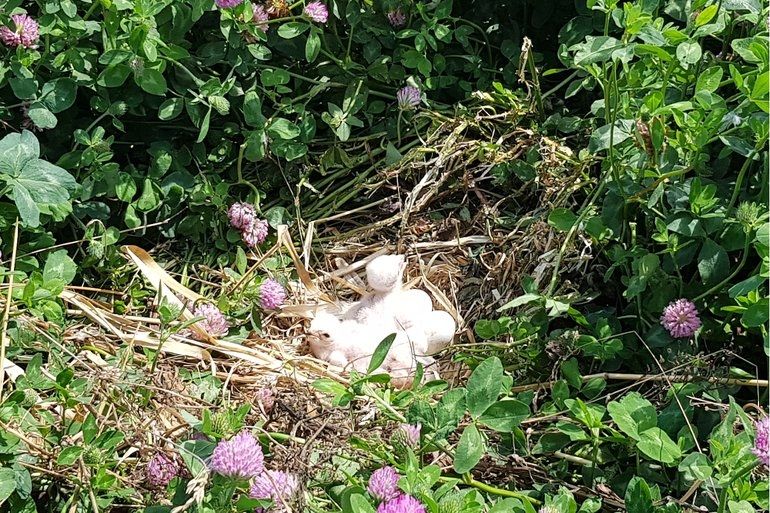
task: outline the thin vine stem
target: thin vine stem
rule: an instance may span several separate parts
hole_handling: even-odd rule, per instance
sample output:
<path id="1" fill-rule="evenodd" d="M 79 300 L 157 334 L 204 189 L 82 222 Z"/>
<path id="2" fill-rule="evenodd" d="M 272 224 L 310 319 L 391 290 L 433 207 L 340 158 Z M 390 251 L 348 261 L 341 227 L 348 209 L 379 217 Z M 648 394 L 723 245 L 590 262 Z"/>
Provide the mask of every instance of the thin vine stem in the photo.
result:
<path id="1" fill-rule="evenodd" d="M 746 159 L 739 172 L 727 209 L 729 212 L 734 207 L 741 190 L 743 181 L 747 172 L 757 153 L 764 147 L 768 140 L 766 135 L 749 154 Z"/>

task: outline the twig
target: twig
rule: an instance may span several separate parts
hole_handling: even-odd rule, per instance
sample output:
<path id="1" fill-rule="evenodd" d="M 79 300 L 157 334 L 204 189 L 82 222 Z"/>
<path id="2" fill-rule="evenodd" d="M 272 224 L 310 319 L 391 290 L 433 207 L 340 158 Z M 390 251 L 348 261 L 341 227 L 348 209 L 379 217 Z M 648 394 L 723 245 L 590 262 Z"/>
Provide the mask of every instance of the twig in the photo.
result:
<path id="1" fill-rule="evenodd" d="M 593 462 L 584 458 L 583 458 L 558 451 L 554 451 L 553 455 L 561 459 L 584 466 L 592 466 Z"/>

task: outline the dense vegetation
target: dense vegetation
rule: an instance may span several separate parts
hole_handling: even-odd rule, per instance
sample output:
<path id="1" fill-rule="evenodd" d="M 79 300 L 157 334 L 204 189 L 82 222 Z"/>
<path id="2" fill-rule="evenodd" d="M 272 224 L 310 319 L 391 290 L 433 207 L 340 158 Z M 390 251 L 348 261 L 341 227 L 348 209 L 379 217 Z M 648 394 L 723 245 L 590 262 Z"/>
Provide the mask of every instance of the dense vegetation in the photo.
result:
<path id="1" fill-rule="evenodd" d="M 768 149 L 769 76 L 768 3 L 762 0 L 411 1 L 157 0 L 0 0 L 0 122 L 0 266 L 3 372 L 0 404 L 0 506 L 5 511 L 266 511 L 413 512 L 670 513 L 696 510 L 737 513 L 768 510 L 770 439 L 767 403 L 770 247 Z M 418 223 L 423 236 L 450 242 L 478 234 L 487 246 L 452 249 L 468 278 L 490 262 L 485 250 L 512 258 L 547 247 L 492 287 L 461 296 L 458 307 L 470 326 L 439 359 L 453 372 L 399 391 L 380 374 L 339 379 L 317 369 L 312 386 L 236 378 L 228 358 L 263 336 L 287 339 L 291 328 L 270 313 L 306 274 L 286 246 L 311 247 L 320 267 L 339 232 L 356 233 L 361 247 L 390 242 L 411 250 L 415 232 L 385 230 L 392 190 L 425 188 L 424 175 L 450 167 Z M 142 256 L 124 245 L 142 246 L 185 284 L 210 302 L 186 320 L 142 266 Z M 187 334 L 206 343 L 209 335 L 226 335 L 227 346 L 186 346 L 175 337 Z M 151 320 L 153 339 L 123 337 L 140 317 Z M 320 234 L 312 231 L 319 218 L 339 222 Z M 394 208 L 418 209 L 406 193 Z"/>

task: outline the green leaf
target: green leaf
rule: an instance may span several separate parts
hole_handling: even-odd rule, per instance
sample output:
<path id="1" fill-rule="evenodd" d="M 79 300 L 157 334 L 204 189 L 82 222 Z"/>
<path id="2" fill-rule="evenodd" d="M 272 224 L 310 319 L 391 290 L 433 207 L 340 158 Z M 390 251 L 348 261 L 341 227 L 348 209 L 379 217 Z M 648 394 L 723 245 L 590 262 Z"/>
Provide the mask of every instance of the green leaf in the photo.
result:
<path id="1" fill-rule="evenodd" d="M 309 25 L 305 23 L 299 22 L 289 22 L 285 23 L 282 23 L 278 28 L 277 32 L 279 36 L 285 39 L 291 39 L 300 35 L 308 29 Z"/>
<path id="2" fill-rule="evenodd" d="M 59 386 L 63 387 L 67 387 L 72 381 L 74 377 L 74 372 L 72 368 L 67 367 L 62 370 L 56 375 L 56 382 Z"/>
<path id="3" fill-rule="evenodd" d="M 97 80 L 97 84 L 109 88 L 118 87 L 122 85 L 131 73 L 131 69 L 128 65 L 118 64 L 107 68 L 103 71 Z"/>
<path id="4" fill-rule="evenodd" d="M 722 0 L 722 7 L 727 10 L 734 11 L 747 11 L 757 14 L 761 12 L 761 0 Z"/>
<path id="5" fill-rule="evenodd" d="M 592 498 L 588 498 L 583 501 L 577 513 L 595 513 L 599 512 L 602 508 L 602 503 L 601 499 Z"/>
<path id="6" fill-rule="evenodd" d="M 699 75 L 696 84 L 696 93 L 704 91 L 712 93 L 718 89 L 723 76 L 723 71 L 721 67 L 715 66 L 707 69 Z"/>
<path id="7" fill-rule="evenodd" d="M 735 298 L 745 296 L 749 293 L 758 289 L 766 280 L 766 279 L 758 275 L 754 275 L 732 286 L 728 291 L 729 297 L 735 299 Z"/>
<path id="8" fill-rule="evenodd" d="M 596 377 L 598 378 L 593 378 L 586 382 L 581 391 L 588 399 L 593 399 L 599 396 L 600 393 L 605 389 L 606 385 L 606 381 L 604 379 Z"/>
<path id="9" fill-rule="evenodd" d="M 141 89 L 150 94 L 161 96 L 165 94 L 167 90 L 167 84 L 163 75 L 160 71 L 150 68 L 148 68 L 143 70 L 138 79 L 138 84 L 141 88 Z"/>
<path id="10" fill-rule="evenodd" d="M 305 54 L 306 60 L 310 63 L 314 62 L 318 56 L 320 52 L 321 46 L 321 42 L 320 38 L 316 32 L 312 31 L 308 37 L 305 48 Z"/>
<path id="11" fill-rule="evenodd" d="M 96 423 L 96 419 L 92 413 L 89 413 L 83 423 L 82 427 L 83 439 L 86 444 L 90 444 L 94 439 L 98 432 L 98 427 Z"/>
<path id="12" fill-rule="evenodd" d="M 626 489 L 625 498 L 625 505 L 628 513 L 652 513 L 655 511 L 652 491 L 646 481 L 642 477 L 634 476 L 630 481 Z"/>
<path id="13" fill-rule="evenodd" d="M 750 95 L 750 100 L 758 106 L 765 112 L 770 112 L 770 102 L 768 99 L 770 88 L 770 72 L 766 71 L 757 77 Z"/>
<path id="14" fill-rule="evenodd" d="M 404 157 L 399 151 L 392 143 L 393 142 L 388 141 L 386 148 L 385 163 L 388 166 L 392 165 L 400 161 Z"/>
<path id="15" fill-rule="evenodd" d="M 368 375 L 372 373 L 381 366 L 387 356 L 396 337 L 395 332 L 385 337 L 378 345 L 373 354 L 367 370 Z"/>
<path id="16" fill-rule="evenodd" d="M 502 400 L 494 403 L 488 408 L 484 412 L 479 419 L 481 423 L 496 431 L 509 433 L 525 419 L 529 416 L 530 410 L 528 405 L 518 400 Z"/>
<path id="17" fill-rule="evenodd" d="M 602 418 L 605 413 L 605 409 L 602 405 L 586 403 L 577 398 L 575 399 L 565 399 L 564 403 L 577 420 L 581 421 L 587 428 L 595 429 L 603 427 L 602 424 Z"/>
<path id="18" fill-rule="evenodd" d="M 135 205 L 136 208 L 141 211 L 148 212 L 156 208 L 160 202 L 158 193 L 155 182 L 149 177 L 144 180 L 142 195 L 136 200 Z"/>
<path id="19" fill-rule="evenodd" d="M 103 53 L 99 57 L 99 63 L 107 66 L 119 64 L 126 61 L 132 56 L 132 52 L 126 50 L 122 50 L 117 49 L 113 50 L 109 50 Z"/>
<path id="20" fill-rule="evenodd" d="M 67 109 L 73 105 L 76 99 L 77 87 L 75 80 L 67 78 L 59 78 L 43 85 L 40 98 L 43 104 L 53 113 L 58 113 Z"/>
<path id="21" fill-rule="evenodd" d="M 469 424 L 463 431 L 456 449 L 453 465 L 455 471 L 459 474 L 463 474 L 470 471 L 478 464 L 484 453 L 484 444 L 481 436 L 475 424 Z"/>
<path id="22" fill-rule="evenodd" d="M 285 224 L 287 220 L 291 219 L 291 216 L 286 208 L 279 206 L 271 207 L 271 208 L 264 212 L 264 219 L 268 221 L 269 226 L 277 229 L 280 225 Z"/>
<path id="23" fill-rule="evenodd" d="M 84 448 L 81 446 L 70 446 L 63 449 L 59 454 L 57 460 L 57 464 L 61 466 L 69 466 L 75 463 L 80 456 L 83 452 Z"/>
<path id="24" fill-rule="evenodd" d="M 260 80 L 265 87 L 272 87 L 287 84 L 290 80 L 290 75 L 284 69 L 265 69 L 260 72 Z"/>
<path id="25" fill-rule="evenodd" d="M 284 118 L 275 118 L 268 128 L 268 133 L 271 138 L 289 140 L 294 139 L 299 136 L 301 132 L 299 127 L 295 124 Z"/>
<path id="26" fill-rule="evenodd" d="M 766 247 L 770 247 L 770 223 L 765 223 L 758 228 L 755 237 L 755 241 L 760 244 Z"/>
<path id="27" fill-rule="evenodd" d="M 635 124 L 635 120 L 625 119 L 620 119 L 613 124 L 608 124 L 598 128 L 590 136 L 588 148 L 589 152 L 593 153 L 609 149 L 610 145 L 616 145 L 632 137 Z"/>
<path id="28" fill-rule="evenodd" d="M 474 370 L 469 379 L 467 385 L 467 393 L 466 397 L 468 410 L 473 417 L 477 418 L 484 413 L 486 409 L 496 401 L 500 393 L 500 384 L 504 375 L 502 363 L 498 357 L 490 357 L 479 364 Z"/>
<path id="29" fill-rule="evenodd" d="M 476 322 L 474 326 L 474 332 L 483 339 L 488 340 L 496 337 L 504 331 L 500 323 L 496 320 L 487 320 L 481 319 Z"/>
<path id="30" fill-rule="evenodd" d="M 115 186 L 116 196 L 122 201 L 127 202 L 131 202 L 137 190 L 136 184 L 132 176 L 122 171 L 118 176 L 118 182 Z"/>
<path id="31" fill-rule="evenodd" d="M 695 26 L 698 27 L 702 26 L 710 22 L 716 15 L 720 7 L 716 4 L 712 4 L 701 11 L 697 16 L 695 20 Z"/>
<path id="32" fill-rule="evenodd" d="M 76 190 L 77 184 L 72 176 L 63 169 L 38 158 L 39 154 L 39 143 L 31 132 L 25 130 L 20 134 L 9 134 L 0 141 L 0 174 L 6 175 L 6 180 L 11 190 L 10 195 L 15 201 L 21 218 L 25 226 L 34 227 L 39 226 L 40 204 L 60 206 L 68 202 L 70 198 L 70 191 Z"/>
<path id="33" fill-rule="evenodd" d="M 437 6 L 434 14 L 437 19 L 441 19 L 449 17 L 451 14 L 453 4 L 453 0 L 442 0 Z"/>
<path id="34" fill-rule="evenodd" d="M 745 327 L 759 327 L 765 325 L 770 319 L 770 301 L 768 298 L 764 298 L 750 306 L 742 313 L 741 321 Z"/>
<path id="35" fill-rule="evenodd" d="M 364 496 L 360 494 L 354 494 L 349 497 L 351 507 L 352 509 L 352 513 L 375 513 L 374 508 Z"/>
<path id="36" fill-rule="evenodd" d="M 556 228 L 560 231 L 565 232 L 569 231 L 578 219 L 576 215 L 569 210 L 564 208 L 556 208 L 549 213 L 548 220 L 548 224 Z"/>
<path id="37" fill-rule="evenodd" d="M 14 94 L 19 100 L 27 100 L 35 98 L 38 86 L 37 81 L 31 78 L 10 78 L 9 83 Z"/>
<path id="38" fill-rule="evenodd" d="M 250 162 L 256 162 L 265 157 L 265 133 L 261 130 L 256 130 L 248 133 L 246 140 L 246 147 L 244 155 Z"/>
<path id="39" fill-rule="evenodd" d="M 347 390 L 343 384 L 331 379 L 324 378 L 314 381 L 312 384 L 313 387 L 321 392 L 336 396 L 339 395 L 344 394 Z"/>
<path id="40" fill-rule="evenodd" d="M 575 358 L 571 358 L 562 363 L 561 368 L 562 373 L 568 384 L 574 388 L 580 390 L 582 383 L 582 381 L 578 366 L 578 362 Z"/>
<path id="41" fill-rule="evenodd" d="M 28 112 L 29 117 L 38 128 L 45 129 L 51 129 L 56 127 L 57 123 L 57 118 L 53 113 L 40 103 L 34 103 L 30 108 Z"/>
<path id="42" fill-rule="evenodd" d="M 508 498 L 495 502 L 494 505 L 488 511 L 488 513 L 498 513 L 525 512 L 529 513 L 530 510 L 525 508 L 519 499 Z M 467 510 L 459 510 L 463 512 Z M 439 510 L 444 512 L 444 509 Z M 534 513 L 534 509 L 531 510 Z M 454 511 L 453 509 L 448 511 Z"/>
<path id="43" fill-rule="evenodd" d="M 49 254 L 46 260 L 43 272 L 43 279 L 45 283 L 54 280 L 59 280 L 67 284 L 72 282 L 77 272 L 77 266 L 73 260 L 69 257 L 66 251 L 62 249 Z"/>
<path id="44" fill-rule="evenodd" d="M 272 509 L 273 501 L 269 499 L 252 499 L 245 495 L 241 495 L 235 503 L 236 512 L 244 512 L 263 511 Z M 168 513 L 172 510 L 168 508 L 169 509 L 156 512 L 146 508 L 143 513 Z M 205 508 L 201 508 L 201 512 L 210 513 L 212 510 Z"/>
<path id="45" fill-rule="evenodd" d="M 679 460 L 682 457 L 681 450 L 677 444 L 672 441 L 668 434 L 657 427 L 652 427 L 640 433 L 640 438 L 636 445 L 639 451 L 649 458 L 665 464 L 670 464 Z"/>
<path id="46" fill-rule="evenodd" d="M 212 106 L 209 106 L 205 115 L 201 123 L 198 136 L 195 143 L 199 143 L 205 140 L 207 134 L 209 130 L 212 110 Z"/>
<path id="47" fill-rule="evenodd" d="M 576 50 L 574 58 L 575 65 L 584 67 L 590 64 L 606 61 L 612 58 L 619 57 L 627 46 L 626 44 L 613 37 L 607 36 L 587 36 L 585 42 L 573 46 L 569 50 Z"/>
<path id="48" fill-rule="evenodd" d="M 686 456 L 683 461 L 679 464 L 678 469 L 683 475 L 685 480 L 691 482 L 696 480 L 700 480 L 704 481 L 712 475 L 713 470 L 707 457 L 701 453 L 694 452 Z"/>
<path id="49" fill-rule="evenodd" d="M 0 468 L 0 505 L 9 498 L 11 494 L 15 491 L 17 486 L 16 477 L 14 470 L 9 468 Z"/>
<path id="50" fill-rule="evenodd" d="M 307 146 L 303 143 L 279 139 L 272 142 L 270 146 L 271 151 L 277 156 L 284 158 L 288 161 L 291 161 L 299 158 L 303 156 L 307 153 Z"/>
<path id="51" fill-rule="evenodd" d="M 244 97 L 244 101 L 243 112 L 246 123 L 255 127 L 262 127 L 265 122 L 265 118 L 261 112 L 262 104 L 260 97 L 255 91 L 248 91 Z"/>
<path id="52" fill-rule="evenodd" d="M 657 425 L 657 415 L 655 407 L 650 402 L 637 392 L 631 392 L 623 397 L 620 401 L 613 401 L 608 404 L 608 412 L 613 420 L 617 425 L 619 429 L 629 436 L 637 440 L 641 440 L 641 433 Z"/>
<path id="53" fill-rule="evenodd" d="M 749 501 L 745 500 L 735 501 L 730 499 L 727 504 L 729 513 L 754 513 L 757 511 L 752 505 Z"/>
<path id="54" fill-rule="evenodd" d="M 173 119 L 180 115 L 184 107 L 184 98 L 173 98 L 165 101 L 161 104 L 158 110 L 158 118 L 165 121 Z"/>
<path id="55" fill-rule="evenodd" d="M 526 304 L 528 304 L 541 299 L 542 297 L 541 295 L 533 293 L 528 293 L 523 295 L 516 298 L 497 309 L 498 313 L 499 312 Z"/>
<path id="56" fill-rule="evenodd" d="M 730 262 L 726 251 L 718 244 L 709 238 L 705 239 L 698 258 L 698 268 L 702 283 L 707 285 L 717 283 L 726 277 L 730 270 Z"/>
<path id="57" fill-rule="evenodd" d="M 454 431 L 465 413 L 465 408 L 466 390 L 462 388 L 458 388 L 447 391 L 439 401 L 436 407 L 436 418 L 438 422 L 438 427 L 446 433 Z"/>
<path id="58" fill-rule="evenodd" d="M 654 253 L 648 253 L 633 263 L 638 264 L 637 269 L 639 276 L 650 279 L 660 266 L 660 258 Z"/>
<path id="59" fill-rule="evenodd" d="M 676 51 L 676 56 L 684 68 L 688 68 L 689 66 L 698 62 L 703 54 L 699 43 L 694 41 L 686 41 L 678 44 Z"/>

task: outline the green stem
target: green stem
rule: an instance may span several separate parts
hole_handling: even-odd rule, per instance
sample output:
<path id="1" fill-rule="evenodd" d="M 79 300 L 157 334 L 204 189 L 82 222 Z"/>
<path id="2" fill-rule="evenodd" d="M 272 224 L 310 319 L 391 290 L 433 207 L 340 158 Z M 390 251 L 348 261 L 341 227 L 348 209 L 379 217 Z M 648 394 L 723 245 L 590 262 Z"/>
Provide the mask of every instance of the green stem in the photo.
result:
<path id="1" fill-rule="evenodd" d="M 345 84 L 336 82 L 326 82 L 304 76 L 287 70 L 283 68 L 279 69 L 284 72 L 293 78 L 317 85 L 323 85 L 328 87 L 341 88 L 349 87 Z M 374 96 L 385 98 L 392 100 L 395 99 L 395 95 L 390 94 L 370 89 L 369 89 L 368 94 Z M 254 67 L 261 69 L 269 69 L 278 70 L 278 67 L 262 64 L 258 64 Z"/>
<path id="2" fill-rule="evenodd" d="M 362 390 L 366 395 L 366 396 L 371 398 L 377 403 L 378 403 L 383 410 L 386 411 L 392 415 L 394 419 L 400 422 L 406 422 L 406 418 L 392 407 L 392 406 L 380 398 L 375 389 L 373 389 L 369 383 L 365 383 L 362 388 Z"/>
<path id="3" fill-rule="evenodd" d="M 595 190 L 593 194 L 580 209 L 580 214 L 577 219 L 568 232 L 556 258 L 552 276 L 547 290 L 545 294 L 548 298 L 552 295 L 555 289 L 562 259 L 566 250 L 578 228 L 590 211 L 590 207 L 596 200 L 603 191 L 606 185 L 606 178 L 602 178 L 598 186 Z"/>
<path id="4" fill-rule="evenodd" d="M 236 166 L 237 176 L 238 180 L 238 184 L 248 185 L 254 192 L 259 199 L 260 195 L 260 192 L 251 182 L 244 180 L 242 173 L 242 164 L 246 146 L 245 142 L 239 146 L 239 151 Z"/>
<path id="5" fill-rule="evenodd" d="M 469 473 L 463 474 L 463 483 L 479 490 L 495 495 L 520 499 L 525 500 L 535 505 L 540 505 L 542 502 L 521 492 L 503 489 L 492 486 L 485 483 L 474 480 Z"/>
<path id="6" fill-rule="evenodd" d="M 305 444 L 306 442 L 305 438 L 295 437 L 284 433 L 272 432 L 268 432 L 263 434 L 259 434 L 258 437 L 262 442 L 269 443 L 270 441 L 287 442 L 295 442 L 301 444 Z"/>
<path id="7" fill-rule="evenodd" d="M 403 110 L 399 109 L 397 121 L 397 143 L 400 147 L 401 143 L 401 125 Z"/>
<path id="8" fill-rule="evenodd" d="M 354 32 L 356 25 L 352 25 L 350 31 L 346 52 L 346 60 L 350 59 L 351 50 L 352 46 Z"/>
<path id="9" fill-rule="evenodd" d="M 540 86 L 539 78 L 536 67 L 533 53 L 531 45 L 527 56 L 527 66 L 532 77 L 532 81 L 534 88 L 535 99 L 539 115 L 544 117 L 544 110 Z"/>
<path id="10" fill-rule="evenodd" d="M 297 19 L 301 19 L 304 17 L 300 16 L 286 16 L 288 17 L 275 18 L 267 20 L 263 23 L 271 24 L 282 23 L 295 20 Z"/>
<path id="11" fill-rule="evenodd" d="M 91 5 L 83 17 L 83 21 L 86 21 L 93 13 L 97 6 L 101 5 L 101 0 L 92 0 L 92 4 Z"/>
<path id="12" fill-rule="evenodd" d="M 728 212 L 734 207 L 740 192 L 743 181 L 750 165 L 753 161 L 754 157 L 767 142 L 768 138 L 764 137 L 756 147 L 749 154 L 739 172 L 731 198 L 727 208 Z"/>
<path id="13" fill-rule="evenodd" d="M 165 57 L 166 60 L 172 63 L 178 67 L 188 75 L 198 87 L 202 86 L 204 82 L 193 74 L 188 68 L 176 60 L 171 58 Z"/>
<path id="14" fill-rule="evenodd" d="M 546 98 L 560 89 L 565 85 L 576 77 L 579 73 L 579 71 L 575 71 L 551 89 L 542 94 L 542 99 Z"/>
<path id="15" fill-rule="evenodd" d="M 465 19 L 461 18 L 450 18 L 454 21 L 459 23 L 463 23 L 477 30 L 482 36 L 484 40 L 488 55 L 489 62 L 491 65 L 494 61 L 492 53 L 492 45 L 491 45 L 486 32 L 482 27 L 475 23 Z"/>

